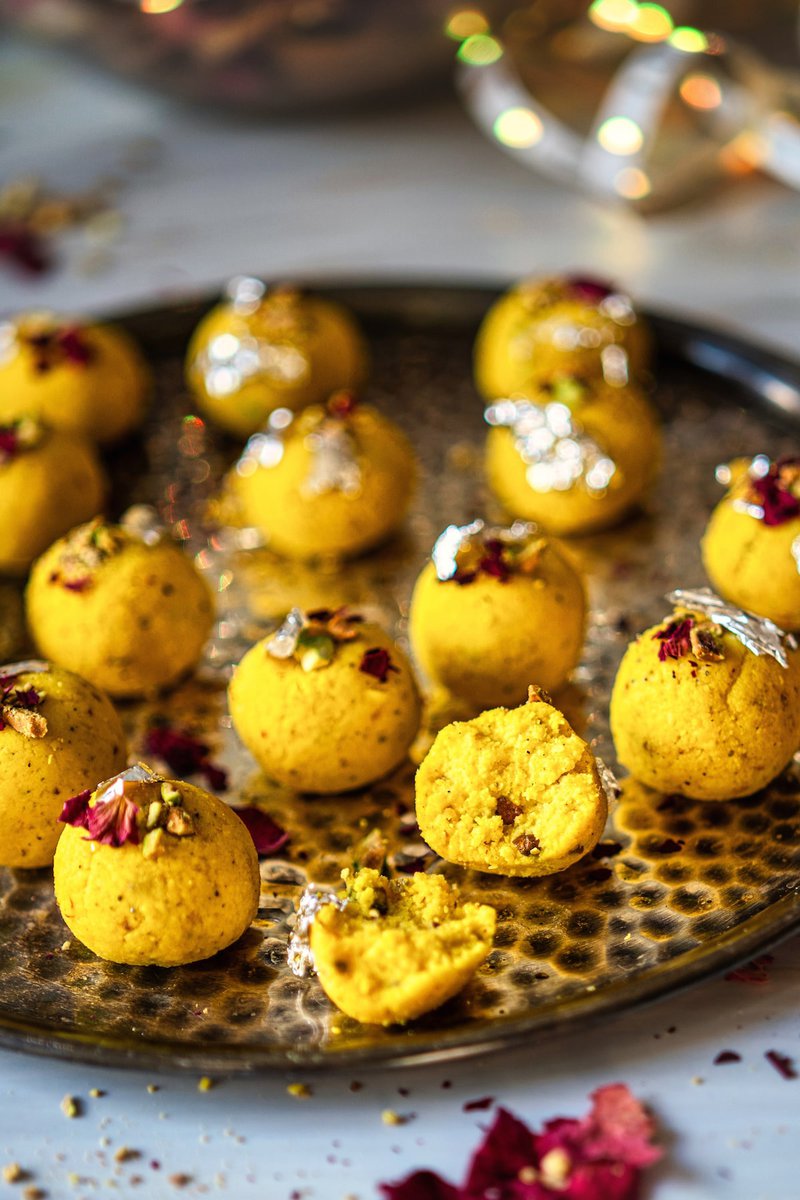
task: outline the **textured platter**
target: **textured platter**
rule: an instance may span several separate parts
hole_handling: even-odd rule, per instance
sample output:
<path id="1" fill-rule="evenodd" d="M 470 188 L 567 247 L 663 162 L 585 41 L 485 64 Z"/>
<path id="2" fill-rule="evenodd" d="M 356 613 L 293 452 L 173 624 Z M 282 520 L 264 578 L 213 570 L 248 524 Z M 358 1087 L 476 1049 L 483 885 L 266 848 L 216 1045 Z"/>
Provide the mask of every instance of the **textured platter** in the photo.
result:
<path id="1" fill-rule="evenodd" d="M 119 508 L 134 500 L 152 502 L 183 537 L 219 593 L 219 624 L 199 677 L 154 703 L 127 706 L 123 712 L 134 755 L 141 755 L 143 734 L 153 714 L 200 735 L 231 774 L 227 799 L 259 803 L 291 834 L 285 857 L 262 860 L 262 902 L 257 922 L 239 943 L 207 963 L 177 970 L 130 968 L 101 963 L 69 937 L 53 903 L 50 872 L 0 872 L 0 1044 L 41 1053 L 118 1064 L 239 1072 L 274 1067 L 429 1061 L 473 1053 L 613 1012 L 684 986 L 750 957 L 800 924 L 800 769 L 791 768 L 762 795 L 726 804 L 696 803 L 627 786 L 597 852 L 564 873 L 544 880 L 506 880 L 451 870 L 469 896 L 495 904 L 500 915 L 495 949 L 470 987 L 459 998 L 405 1030 L 358 1026 L 333 1010 L 314 979 L 296 980 L 285 965 L 286 943 L 295 902 L 306 880 L 334 883 L 354 844 L 375 827 L 385 832 L 398 865 L 423 852 L 413 821 L 413 764 L 367 791 L 333 799 L 293 796 L 269 784 L 239 748 L 225 713 L 224 688 L 230 664 L 290 606 L 354 603 L 404 636 L 410 587 L 442 526 L 481 514 L 497 516 L 481 482 L 482 410 L 470 380 L 470 346 L 478 320 L 495 293 L 478 288 L 356 287 L 330 289 L 359 315 L 373 347 L 373 373 L 368 398 L 394 416 L 413 438 L 422 462 L 423 482 L 406 531 L 384 550 L 345 569 L 288 567 L 264 550 L 241 550 L 226 531 L 208 534 L 207 511 L 222 472 L 237 452 L 194 418 L 181 382 L 181 354 L 203 304 L 139 314 L 123 322 L 141 339 L 157 370 L 159 397 L 146 436 L 111 462 Z M 654 319 L 662 356 L 655 395 L 665 417 L 665 468 L 648 510 L 612 533 L 571 541 L 572 552 L 588 576 L 592 613 L 583 662 L 561 704 L 598 753 L 614 766 L 607 724 L 608 695 L 617 664 L 630 635 L 664 615 L 666 590 L 704 583 L 697 542 L 717 493 L 714 464 L 738 454 L 785 451 L 800 424 L 800 369 L 752 346 L 668 318 Z"/>

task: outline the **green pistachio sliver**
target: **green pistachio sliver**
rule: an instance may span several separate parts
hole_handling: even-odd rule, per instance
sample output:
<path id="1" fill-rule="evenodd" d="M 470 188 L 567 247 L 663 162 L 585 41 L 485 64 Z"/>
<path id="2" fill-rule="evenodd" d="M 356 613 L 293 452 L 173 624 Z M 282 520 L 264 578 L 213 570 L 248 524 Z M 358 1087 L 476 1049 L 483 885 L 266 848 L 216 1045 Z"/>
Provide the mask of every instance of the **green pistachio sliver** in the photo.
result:
<path id="1" fill-rule="evenodd" d="M 191 836 L 195 833 L 192 817 L 186 810 L 176 807 L 172 807 L 169 811 L 166 824 L 166 832 L 177 837 L 184 837 Z"/>
<path id="2" fill-rule="evenodd" d="M 297 645 L 296 654 L 304 671 L 310 671 L 327 667 L 333 659 L 335 654 L 335 643 L 332 637 L 325 635 L 305 635 L 301 633 Z"/>
<path id="3" fill-rule="evenodd" d="M 158 826 L 163 810 L 163 804 L 159 801 L 155 801 L 150 803 L 147 810 L 146 824 L 147 830 L 153 830 Z"/>
<path id="4" fill-rule="evenodd" d="M 154 828 L 145 834 L 142 844 L 142 854 L 144 858 L 149 859 L 157 856 L 163 851 L 164 831 L 162 828 Z"/>
<path id="5" fill-rule="evenodd" d="M 172 806 L 180 802 L 181 795 L 178 789 L 170 782 L 163 782 L 160 789 L 162 799 L 167 806 Z"/>

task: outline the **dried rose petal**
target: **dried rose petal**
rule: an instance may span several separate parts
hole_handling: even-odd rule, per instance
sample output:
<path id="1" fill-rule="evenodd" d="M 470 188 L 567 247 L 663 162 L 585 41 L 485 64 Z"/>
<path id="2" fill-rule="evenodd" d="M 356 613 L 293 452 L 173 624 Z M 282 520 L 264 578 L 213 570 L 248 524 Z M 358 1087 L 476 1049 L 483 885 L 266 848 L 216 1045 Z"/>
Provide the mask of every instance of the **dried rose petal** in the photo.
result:
<path id="1" fill-rule="evenodd" d="M 658 657 L 661 662 L 671 659 L 678 659 L 687 654 L 691 651 L 691 631 L 695 623 L 691 617 L 673 619 L 662 629 L 653 634 L 653 639 L 661 642 L 658 652 Z"/>
<path id="2" fill-rule="evenodd" d="M 596 306 L 609 296 L 613 294 L 615 289 L 606 282 L 592 277 L 580 276 L 567 276 L 564 281 L 565 289 L 571 297 L 588 305 Z"/>
<path id="3" fill-rule="evenodd" d="M 583 1120 L 561 1118 L 548 1122 L 541 1133 L 535 1133 L 502 1107 L 474 1155 L 463 1186 L 455 1187 L 431 1172 L 418 1171 L 398 1183 L 379 1185 L 384 1200 L 490 1200 L 591 1200 L 637 1200 L 641 1170 L 658 1160 L 662 1151 L 653 1144 L 654 1122 L 624 1084 L 614 1084 L 597 1090 L 592 1096 L 593 1107 Z"/>
<path id="4" fill-rule="evenodd" d="M 501 582 L 506 582 L 512 573 L 505 557 L 505 544 L 499 539 L 488 539 L 484 545 L 485 552 L 478 565 L 478 571 L 497 579 Z"/>
<path id="5" fill-rule="evenodd" d="M 44 241 L 31 229 L 23 223 L 5 221 L 0 223 L 0 259 L 4 259 L 25 274 L 39 274 L 49 269 L 52 263 Z"/>
<path id="6" fill-rule="evenodd" d="M 347 390 L 341 390 L 332 394 L 327 403 L 327 410 L 329 415 L 336 418 L 343 419 L 351 417 L 358 407 L 358 400 L 354 392 Z"/>
<path id="7" fill-rule="evenodd" d="M 84 366 L 89 364 L 94 357 L 94 349 L 86 339 L 85 333 L 78 325 L 60 329 L 56 334 L 56 341 L 65 360 L 76 365 Z"/>
<path id="8" fill-rule="evenodd" d="M 765 1053 L 765 1057 L 784 1079 L 791 1080 L 798 1077 L 798 1073 L 792 1058 L 775 1050 L 770 1050 Z"/>
<path id="9" fill-rule="evenodd" d="M 770 954 L 764 954 L 726 974 L 723 978 L 727 981 L 763 984 L 769 981 L 769 967 L 774 961 L 774 956 Z"/>
<path id="10" fill-rule="evenodd" d="M 232 809 L 245 825 L 250 833 L 259 856 L 268 856 L 276 853 L 286 845 L 289 839 L 289 834 L 284 830 L 266 813 L 256 807 L 245 807 Z"/>
<path id="11" fill-rule="evenodd" d="M 778 526 L 800 515 L 800 499 L 784 484 L 781 474 L 786 467 L 796 465 L 799 460 L 791 458 L 783 458 L 771 464 L 767 473 L 760 477 L 748 477 L 748 488 L 754 502 L 764 510 L 761 519 L 766 526 Z"/>
<path id="12" fill-rule="evenodd" d="M 88 576 L 75 579 L 68 579 L 61 581 L 64 588 L 73 592 L 80 593 L 91 587 L 92 579 Z M 59 576 L 55 575 L 51 577 L 51 582 L 59 582 Z"/>
<path id="13" fill-rule="evenodd" d="M 7 462 L 13 459 L 17 454 L 19 450 L 19 437 L 16 427 L 4 425 L 0 427 L 0 462 Z"/>
<path id="14" fill-rule="evenodd" d="M 713 1065 L 721 1065 L 736 1062 L 741 1062 L 741 1055 L 735 1051 L 729 1050 L 725 1050 L 719 1052 L 713 1060 Z"/>
<path id="15" fill-rule="evenodd" d="M 224 791 L 227 787 L 228 777 L 225 769 L 212 763 L 208 758 L 209 747 L 184 730 L 173 728 L 164 723 L 156 723 L 148 730 L 145 740 L 146 751 L 164 762 L 177 777 L 183 778 L 195 774 L 201 774 L 214 791 Z"/>
<path id="16" fill-rule="evenodd" d="M 85 827 L 89 834 L 89 840 L 114 847 L 119 847 L 128 842 L 138 845 L 139 839 L 138 815 L 140 811 L 139 806 L 127 797 L 124 791 L 108 800 L 99 802 L 86 810 Z"/>
<path id="17" fill-rule="evenodd" d="M 486 1111 L 495 1103 L 495 1096 L 485 1096 L 474 1100 L 465 1102 L 462 1106 L 463 1112 L 482 1111 Z"/>
<path id="18" fill-rule="evenodd" d="M 359 670 L 375 678 L 381 683 L 386 683 L 390 671 L 399 673 L 399 669 L 392 663 L 388 651 L 383 648 L 374 647 L 366 650 L 359 665 Z"/>
<path id="19" fill-rule="evenodd" d="M 435 1173 L 428 1171 L 417 1171 L 395 1184 L 379 1184 L 383 1200 L 467 1200 L 463 1191 L 454 1187 Z"/>
<path id="20" fill-rule="evenodd" d="M 88 811 L 91 794 L 91 789 L 87 789 L 65 801 L 59 817 L 59 821 L 73 826 L 86 828 L 86 815 Z"/>

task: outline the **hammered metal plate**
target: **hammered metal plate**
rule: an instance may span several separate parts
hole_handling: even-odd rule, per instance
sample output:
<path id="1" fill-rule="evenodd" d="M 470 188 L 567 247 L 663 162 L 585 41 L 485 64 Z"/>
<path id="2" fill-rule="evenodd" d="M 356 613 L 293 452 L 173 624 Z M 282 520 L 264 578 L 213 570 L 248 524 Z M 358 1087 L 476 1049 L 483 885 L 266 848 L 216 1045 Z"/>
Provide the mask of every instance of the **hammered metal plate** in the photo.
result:
<path id="1" fill-rule="evenodd" d="M 353 844 L 372 828 L 384 830 L 394 851 L 415 851 L 412 763 L 370 790 L 330 800 L 295 796 L 269 785 L 238 746 L 225 714 L 224 686 L 228 665 L 289 605 L 358 604 L 404 636 L 410 587 L 443 525 L 496 514 L 481 479 L 482 410 L 470 380 L 470 349 L 474 328 L 494 293 L 478 289 L 360 287 L 342 293 L 366 326 L 375 358 L 368 398 L 389 413 L 411 434 L 423 464 L 423 484 L 405 531 L 389 547 L 341 571 L 325 563 L 315 571 L 283 564 L 263 550 L 238 553 L 224 536 L 210 546 L 200 519 L 235 448 L 185 416 L 192 410 L 181 380 L 181 353 L 203 304 L 141 314 L 126 321 L 148 349 L 158 374 L 159 401 L 142 443 L 126 448 L 112 463 L 119 507 L 133 500 L 151 500 L 182 533 L 219 590 L 220 624 L 201 675 L 154 704 L 129 705 L 123 713 L 137 755 L 148 718 L 156 712 L 206 738 L 232 775 L 228 799 L 261 803 L 292 835 L 285 858 L 262 861 L 263 895 L 257 923 L 239 943 L 209 962 L 182 969 L 130 968 L 103 963 L 70 938 L 54 905 L 50 872 L 0 871 L 0 1043 L 32 1051 L 115 1064 L 235 1071 L 274 1067 L 425 1061 L 464 1055 L 612 1012 L 691 983 L 744 959 L 800 925 L 800 776 L 792 768 L 760 795 L 726 804 L 695 803 L 627 786 L 598 851 L 569 870 L 544 880 L 509 880 L 437 866 L 461 882 L 465 894 L 498 907 L 496 948 L 463 995 L 404 1030 L 359 1026 L 333 1010 L 315 980 L 294 978 L 284 962 L 290 916 L 305 881 L 335 882 Z M 656 396 L 665 416 L 666 462 L 648 510 L 614 532 L 570 542 L 589 580 L 592 614 L 583 661 L 563 702 L 571 720 L 613 767 L 606 712 L 613 673 L 630 636 L 664 614 L 666 590 L 703 582 L 697 541 L 717 495 L 714 464 L 737 454 L 785 451 L 797 427 L 800 399 L 794 367 L 728 338 L 662 318 L 655 323 L 660 345 L 680 352 L 659 365 Z"/>

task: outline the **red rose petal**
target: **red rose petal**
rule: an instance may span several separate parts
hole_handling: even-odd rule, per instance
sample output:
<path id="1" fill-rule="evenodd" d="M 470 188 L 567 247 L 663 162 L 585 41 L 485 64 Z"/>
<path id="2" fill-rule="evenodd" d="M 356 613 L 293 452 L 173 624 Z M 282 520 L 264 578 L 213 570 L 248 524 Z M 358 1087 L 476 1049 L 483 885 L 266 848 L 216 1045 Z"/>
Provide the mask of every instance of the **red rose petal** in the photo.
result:
<path id="1" fill-rule="evenodd" d="M 730 1050 L 723 1050 L 717 1054 L 713 1061 L 713 1065 L 719 1065 L 742 1061 L 741 1055 L 734 1051 Z"/>
<path id="2" fill-rule="evenodd" d="M 690 617 L 674 619 L 662 629 L 653 634 L 653 639 L 661 642 L 658 652 L 658 657 L 661 662 L 671 659 L 678 659 L 691 651 L 690 633 L 694 625 L 694 620 Z"/>
<path id="3" fill-rule="evenodd" d="M 267 814 L 258 808 L 250 807 L 232 809 L 243 822 L 250 833 L 259 856 L 268 856 L 276 853 L 285 846 L 289 839 L 289 834 L 284 830 Z"/>
<path id="4" fill-rule="evenodd" d="M 214 791 L 223 791 L 227 789 L 228 778 L 226 770 L 210 762 L 208 745 L 197 739 L 186 731 L 171 727 L 165 723 L 157 723 L 149 729 L 145 738 L 145 745 L 147 753 L 161 759 L 177 777 L 183 778 L 200 773 Z"/>
<path id="5" fill-rule="evenodd" d="M 88 805 L 92 790 L 87 789 L 65 801 L 58 821 L 77 827 L 86 827 L 86 815 L 88 811 Z"/>
<path id="6" fill-rule="evenodd" d="M 481 1098 L 465 1102 L 462 1107 L 463 1112 L 483 1111 L 487 1110 L 495 1103 L 495 1096 L 486 1096 Z"/>
<path id="7" fill-rule="evenodd" d="M 775 1050 L 770 1050 L 765 1053 L 765 1057 L 784 1079 L 791 1080 L 798 1077 L 798 1073 L 793 1059 Z"/>
<path id="8" fill-rule="evenodd" d="M 783 467 L 797 465 L 798 459 L 787 457 L 772 463 L 766 475 L 754 478 L 750 477 L 748 483 L 755 502 L 763 509 L 763 515 L 761 519 L 766 526 L 778 526 L 800 515 L 800 499 L 781 482 L 780 474 Z"/>
<path id="9" fill-rule="evenodd" d="M 398 673 L 398 669 L 391 661 L 390 655 L 386 649 L 377 647 L 366 650 L 359 665 L 359 670 L 376 678 L 380 683 L 385 683 L 390 671 Z"/>
<path id="10" fill-rule="evenodd" d="M 52 264 L 45 242 L 23 223 L 0 222 L 0 257 L 24 274 L 39 274 L 49 269 Z"/>
<path id="11" fill-rule="evenodd" d="M 395 1184 L 379 1184 L 380 1191 L 385 1200 L 465 1200 L 465 1193 L 444 1180 L 438 1175 L 429 1171 L 418 1171 Z"/>
<path id="12" fill-rule="evenodd" d="M 615 289 L 605 281 L 600 280 L 593 277 L 581 276 L 567 276 L 564 281 L 565 288 L 572 297 L 588 305 L 596 306 L 609 296 L 614 294 Z"/>
<path id="13" fill-rule="evenodd" d="M 774 956 L 770 954 L 765 954 L 758 957 L 749 963 L 744 964 L 728 973 L 723 977 L 727 981 L 763 984 L 769 980 L 769 967 L 774 961 Z"/>

